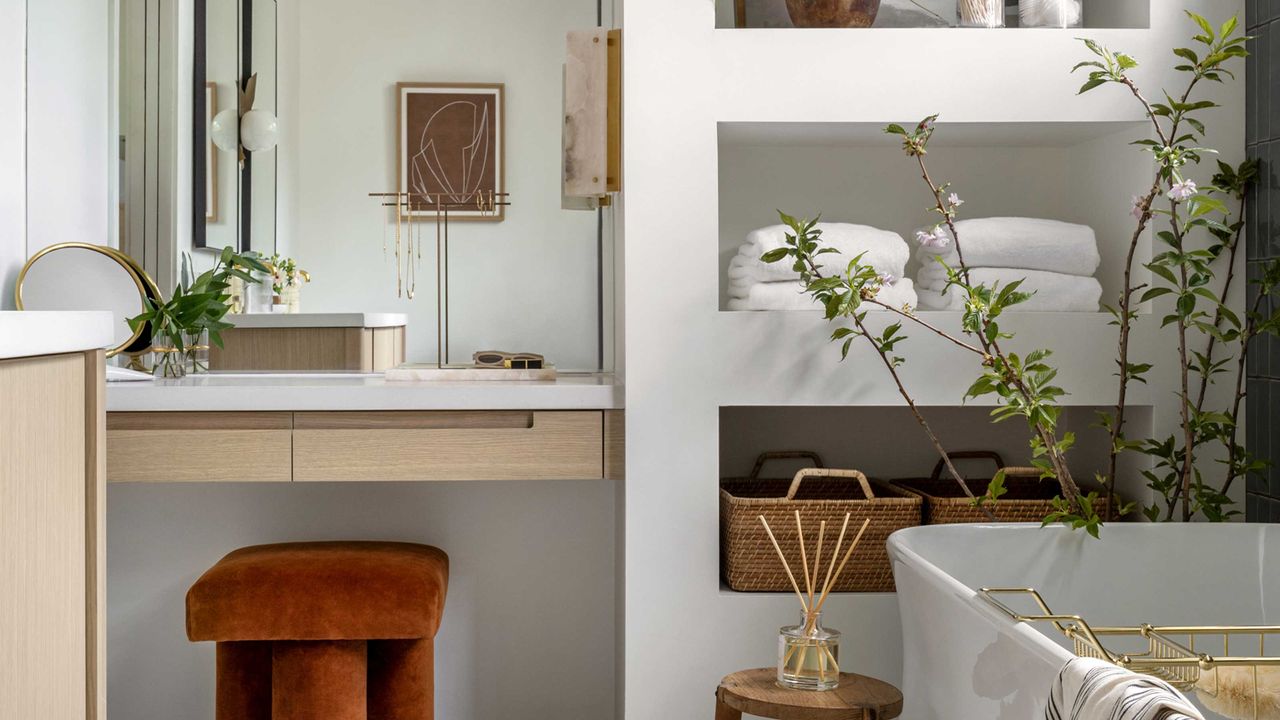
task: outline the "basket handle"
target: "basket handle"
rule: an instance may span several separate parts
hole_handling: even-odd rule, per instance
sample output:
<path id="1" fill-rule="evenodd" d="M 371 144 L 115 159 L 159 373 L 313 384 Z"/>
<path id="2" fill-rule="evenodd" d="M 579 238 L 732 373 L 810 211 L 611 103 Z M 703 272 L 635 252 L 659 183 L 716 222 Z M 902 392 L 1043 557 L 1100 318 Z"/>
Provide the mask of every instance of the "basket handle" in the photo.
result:
<path id="1" fill-rule="evenodd" d="M 788 501 L 793 500 L 799 489 L 801 482 L 805 479 L 811 477 L 851 478 L 858 480 L 867 500 L 875 499 L 870 483 L 864 474 L 857 470 L 828 469 L 823 468 L 806 468 L 797 472 L 788 490 L 786 497 Z"/>
<path id="2" fill-rule="evenodd" d="M 988 459 L 993 461 L 999 469 L 1005 468 L 1004 460 L 1000 454 L 994 451 L 984 450 L 977 450 L 973 451 L 961 451 L 951 452 L 946 455 L 952 460 L 975 459 Z M 939 479 L 946 465 L 945 459 L 939 459 L 935 465 L 930 477 L 931 482 Z"/>
<path id="3" fill-rule="evenodd" d="M 824 464 L 820 455 L 813 451 L 798 450 L 800 451 L 774 451 L 761 453 L 758 457 L 749 479 L 758 479 L 763 467 L 767 462 L 772 460 L 805 459 L 810 460 L 815 468 L 823 468 Z"/>
<path id="4" fill-rule="evenodd" d="M 1034 478 L 1039 479 L 1043 473 L 1039 468 L 1033 467 L 1004 467 L 1003 470 L 1007 478 L 1008 477 Z"/>

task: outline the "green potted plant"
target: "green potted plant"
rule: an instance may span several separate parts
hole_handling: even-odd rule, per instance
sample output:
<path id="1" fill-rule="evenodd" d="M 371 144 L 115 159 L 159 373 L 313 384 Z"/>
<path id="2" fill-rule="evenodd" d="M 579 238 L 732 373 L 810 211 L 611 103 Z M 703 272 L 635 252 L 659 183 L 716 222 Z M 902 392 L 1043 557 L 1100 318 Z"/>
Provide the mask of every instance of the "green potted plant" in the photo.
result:
<path id="1" fill-rule="evenodd" d="M 153 374 L 164 378 L 180 378 L 191 372 L 208 371 L 208 350 L 210 342 L 221 348 L 223 343 L 219 332 L 233 326 L 223 320 L 231 308 L 230 278 L 238 278 L 247 284 L 257 283 L 251 272 L 268 272 L 266 266 L 255 253 L 238 254 L 228 246 L 221 251 L 213 268 L 193 277 L 190 256 L 184 255 L 180 281 L 169 299 L 161 303 L 147 298 L 145 312 L 129 320 L 130 327 L 135 329 L 150 322 L 154 357 Z"/>

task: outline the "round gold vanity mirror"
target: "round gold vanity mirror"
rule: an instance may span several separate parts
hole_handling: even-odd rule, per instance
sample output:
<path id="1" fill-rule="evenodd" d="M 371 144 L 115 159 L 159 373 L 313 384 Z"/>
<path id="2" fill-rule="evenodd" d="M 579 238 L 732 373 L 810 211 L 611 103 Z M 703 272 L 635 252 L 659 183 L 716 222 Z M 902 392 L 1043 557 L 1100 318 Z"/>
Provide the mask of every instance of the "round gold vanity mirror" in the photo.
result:
<path id="1" fill-rule="evenodd" d="M 15 303 L 18 310 L 43 311 L 76 311 L 105 310 L 113 313 L 116 330 L 113 345 L 106 350 L 108 358 L 121 353 L 138 354 L 151 349 L 150 326 L 144 326 L 134 330 L 129 327 L 128 318 L 137 316 L 146 309 L 144 298 L 160 299 L 160 292 L 149 276 L 132 258 L 113 248 L 84 243 L 70 242 L 50 246 L 38 252 L 29 259 L 19 274 L 15 294 Z"/>

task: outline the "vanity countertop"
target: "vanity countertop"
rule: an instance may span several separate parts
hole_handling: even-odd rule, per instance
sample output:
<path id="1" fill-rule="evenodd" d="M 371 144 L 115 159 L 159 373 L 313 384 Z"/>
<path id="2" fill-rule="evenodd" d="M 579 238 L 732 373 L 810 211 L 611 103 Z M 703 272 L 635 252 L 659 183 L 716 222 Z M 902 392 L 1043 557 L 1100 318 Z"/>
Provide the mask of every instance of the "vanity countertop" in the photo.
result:
<path id="1" fill-rule="evenodd" d="M 354 313 L 252 313 L 229 315 L 224 319 L 239 328 L 251 329 L 272 328 L 368 328 L 401 327 L 407 325 L 407 315 L 402 313 Z"/>
<path id="2" fill-rule="evenodd" d="M 555 382 L 388 382 L 380 375 L 346 374 L 220 374 L 214 373 L 177 379 L 107 384 L 107 410 L 111 412 L 218 411 L 366 411 L 389 410 L 589 410 L 622 409 L 624 400 L 623 385 L 612 373 L 562 373 Z"/>
<path id="3" fill-rule="evenodd" d="M 102 311 L 0 311 L 0 359 L 4 359 L 76 352 L 112 346 L 115 330 L 112 312 Z"/>

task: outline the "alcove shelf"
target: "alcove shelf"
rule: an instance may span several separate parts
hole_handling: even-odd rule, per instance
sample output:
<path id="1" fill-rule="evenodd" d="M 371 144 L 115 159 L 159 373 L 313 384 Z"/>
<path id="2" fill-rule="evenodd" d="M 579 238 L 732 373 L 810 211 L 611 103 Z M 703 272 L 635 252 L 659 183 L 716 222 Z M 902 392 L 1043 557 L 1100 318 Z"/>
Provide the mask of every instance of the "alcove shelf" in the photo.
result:
<path id="1" fill-rule="evenodd" d="M 957 3 L 953 0 L 883 0 L 871 30 L 903 28 L 954 29 L 958 23 Z M 783 0 L 716 0 L 716 28 L 740 29 L 740 25 L 745 24 L 747 29 L 794 29 Z M 1150 26 L 1150 0 L 1083 0 L 1083 28 L 1145 28 Z M 1005 31 L 1027 29 L 1018 27 L 1018 5 L 1016 1 L 1006 2 L 1006 22 L 1009 27 L 999 29 Z M 745 18 L 738 17 L 735 12 L 735 6 L 746 13 Z"/>
<path id="2" fill-rule="evenodd" d="M 1151 158 L 1130 142 L 1145 137 L 1146 125 L 1122 120 L 1086 122 L 940 122 L 931 141 L 927 164 L 936 184 L 948 183 L 964 201 L 960 218 L 1011 216 L 1046 218 L 1088 225 L 1095 231 L 1102 260 L 1096 275 L 1103 287 L 1103 302 L 1112 303 L 1123 287 L 1123 261 L 1135 226 L 1129 212 L 1133 195 L 1151 181 Z M 718 124 L 720 310 L 728 311 L 727 266 L 750 230 L 778 223 L 778 208 L 797 217 L 865 224 L 899 233 L 914 251 L 914 231 L 936 221 L 931 197 L 915 161 L 902 152 L 900 138 L 884 133 L 885 122 L 722 122 Z M 1152 255 L 1149 235 L 1139 240 L 1137 282 L 1146 282 L 1147 271 L 1140 266 Z M 913 279 L 922 263 L 912 258 L 905 275 Z"/>
<path id="3" fill-rule="evenodd" d="M 865 341 L 854 341 L 847 359 L 841 361 L 840 345 L 829 340 L 834 327 L 820 312 L 716 312 L 712 343 L 725 381 L 717 388 L 720 405 L 797 407 L 812 406 L 901 407 L 902 399 L 882 363 Z M 1054 382 L 1069 392 L 1060 402 L 1069 407 L 1112 406 L 1116 401 L 1115 366 L 1117 335 L 1108 315 L 1100 313 L 1024 313 L 1007 315 L 1001 327 L 1017 337 L 1004 343 L 1006 351 L 1022 354 L 1039 348 L 1054 352 L 1047 361 L 1060 371 Z M 965 402 L 965 392 L 980 373 L 979 358 L 924 329 L 906 321 L 903 334 L 908 338 L 894 349 L 907 360 L 897 371 L 918 404 L 924 407 L 975 407 L 985 413 L 993 402 L 991 397 Z M 1131 341 L 1131 362 L 1161 362 L 1157 317 L 1143 316 L 1134 326 Z M 921 319 L 956 336 L 961 336 L 961 314 L 956 312 L 922 313 Z M 1128 402 L 1135 405 L 1152 404 L 1152 391 L 1141 383 L 1130 386 Z M 880 311 L 868 315 L 867 324 L 874 334 L 898 319 Z"/>

